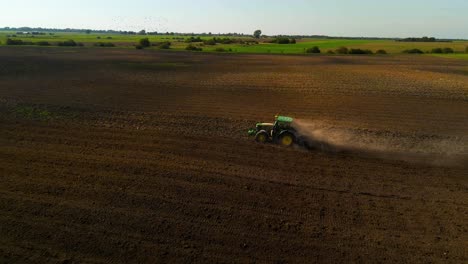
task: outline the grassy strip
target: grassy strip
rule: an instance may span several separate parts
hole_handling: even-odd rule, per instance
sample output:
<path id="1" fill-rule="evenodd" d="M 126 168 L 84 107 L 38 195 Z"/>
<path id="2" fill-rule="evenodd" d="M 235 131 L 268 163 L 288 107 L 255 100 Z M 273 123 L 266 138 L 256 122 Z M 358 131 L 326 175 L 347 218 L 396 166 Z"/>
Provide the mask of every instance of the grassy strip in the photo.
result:
<path id="1" fill-rule="evenodd" d="M 329 39 L 301 39 L 295 44 L 285 44 L 261 43 L 253 45 L 235 44 L 201 45 L 204 52 L 216 52 L 223 49 L 235 53 L 277 54 L 304 54 L 307 49 L 316 46 L 324 53 L 331 51 L 343 46 L 348 48 L 361 49 L 366 49 L 374 51 L 383 50 L 394 54 L 401 53 L 405 50 L 414 49 L 419 49 L 424 52 L 428 52 L 435 48 L 442 48 L 449 47 L 453 49 L 458 53 L 464 52 L 468 45 L 468 41 L 459 41 L 443 43 L 433 42 L 434 43 L 414 42 L 400 42 L 385 40 L 363 40 Z M 16 35 L 16 37 L 11 37 L 16 33 L 10 32 L 0 31 L 0 44 L 4 46 L 9 35 L 11 38 L 35 43 L 42 42 L 48 42 L 54 46 L 58 43 L 71 39 L 78 43 L 83 43 L 87 46 L 92 46 L 98 43 L 110 43 L 114 44 L 118 47 L 129 47 L 133 48 L 142 38 L 148 38 L 151 43 L 164 42 L 172 42 L 171 49 L 178 50 L 184 50 L 189 45 L 183 41 L 192 36 L 182 36 L 162 35 L 152 36 L 130 35 L 108 34 L 93 34 L 61 33 L 56 33 L 53 35 Z M 211 39 L 211 37 L 200 37 L 205 40 Z M 194 45 L 198 46 L 202 43 L 193 43 Z M 244 37 L 243 39 L 253 39 Z"/>

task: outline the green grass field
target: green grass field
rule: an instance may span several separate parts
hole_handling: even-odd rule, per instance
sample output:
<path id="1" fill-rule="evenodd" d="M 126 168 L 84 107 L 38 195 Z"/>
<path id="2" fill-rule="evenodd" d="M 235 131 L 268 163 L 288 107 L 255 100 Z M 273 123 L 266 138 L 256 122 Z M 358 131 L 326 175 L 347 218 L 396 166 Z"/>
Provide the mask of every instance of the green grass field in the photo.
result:
<path id="1" fill-rule="evenodd" d="M 305 39 L 300 41 L 296 44 L 283 44 L 261 43 L 257 45 L 227 45 L 205 46 L 203 50 L 209 51 L 213 51 L 217 48 L 222 47 L 226 49 L 231 49 L 235 52 L 244 53 L 262 53 L 285 54 L 303 54 L 307 48 L 318 46 L 322 51 L 333 50 L 341 46 L 352 47 L 360 47 L 362 45 L 373 41 L 365 40 L 353 40 L 331 39 Z"/>
<path id="2" fill-rule="evenodd" d="M 306 49 L 317 45 L 323 53 L 344 46 L 350 48 L 368 49 L 374 51 L 381 49 L 385 50 L 391 54 L 398 54 L 405 50 L 417 48 L 427 52 L 435 48 L 442 48 L 449 47 L 455 50 L 456 54 L 438 55 L 444 57 L 466 59 L 468 55 L 464 52 L 468 45 L 468 41 L 442 42 L 427 43 L 421 42 L 400 42 L 389 40 L 320 39 L 302 39 L 298 40 L 297 44 L 281 44 L 263 43 L 264 39 L 258 44 L 254 45 L 232 44 L 218 44 L 214 46 L 206 45 L 199 43 L 194 43 L 194 45 L 201 46 L 204 52 L 214 52 L 220 47 L 235 53 L 285 54 L 304 54 Z M 141 38 L 147 37 L 152 42 L 157 42 L 168 41 L 172 43 L 171 49 L 177 51 L 184 50 L 188 44 L 183 41 L 191 36 L 169 35 L 146 36 L 136 35 L 106 34 L 65 33 L 59 32 L 52 35 L 16 35 L 16 37 L 11 37 L 15 32 L 0 31 L 0 45 L 5 45 L 8 35 L 13 39 L 19 39 L 32 42 L 47 41 L 52 44 L 57 42 L 71 39 L 84 44 L 89 47 L 98 42 L 113 42 L 119 48 L 133 48 Z M 202 39 L 209 39 L 212 37 L 202 37 Z M 244 39 L 253 39 L 245 37 Z M 152 46 L 151 49 L 157 49 Z"/>
<path id="3" fill-rule="evenodd" d="M 10 37 L 13 39 L 18 39 L 35 42 L 40 41 L 45 41 L 54 42 L 63 41 L 71 39 L 77 42 L 88 43 L 104 42 L 127 43 L 136 43 L 142 38 L 149 38 L 149 40 L 153 42 L 164 41 L 176 41 L 181 38 L 188 38 L 191 36 L 155 35 L 157 36 L 150 35 L 146 36 L 138 35 L 108 34 L 103 34 L 93 33 L 89 34 L 81 33 L 73 33 L 59 32 L 52 35 L 38 35 L 34 36 L 30 35 L 16 35 L 16 37 Z M 4 44 L 7 38 L 7 35 L 15 35 L 15 32 L 7 31 L 0 31 L 0 41 Z M 203 39 L 208 39 L 211 37 L 200 37 Z"/>
<path id="4" fill-rule="evenodd" d="M 456 54 L 434 54 L 434 56 L 442 57 L 447 58 L 459 59 L 463 59 L 468 60 L 468 53 L 458 53 Z"/>

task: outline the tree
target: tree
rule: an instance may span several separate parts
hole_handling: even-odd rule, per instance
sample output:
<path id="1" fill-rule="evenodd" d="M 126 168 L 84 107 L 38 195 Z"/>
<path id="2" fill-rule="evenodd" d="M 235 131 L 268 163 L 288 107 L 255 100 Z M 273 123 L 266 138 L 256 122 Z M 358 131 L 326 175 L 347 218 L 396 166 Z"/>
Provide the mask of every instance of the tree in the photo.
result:
<path id="1" fill-rule="evenodd" d="M 260 30 L 256 30 L 253 35 L 255 38 L 259 39 L 261 37 L 262 33 L 262 31 Z"/>
<path id="2" fill-rule="evenodd" d="M 88 29 L 87 31 L 86 29 L 86 34 L 90 34 L 91 32 L 92 31 Z"/>
<path id="3" fill-rule="evenodd" d="M 137 33 L 140 35 L 146 35 L 146 31 L 144 30 L 142 30 Z"/>

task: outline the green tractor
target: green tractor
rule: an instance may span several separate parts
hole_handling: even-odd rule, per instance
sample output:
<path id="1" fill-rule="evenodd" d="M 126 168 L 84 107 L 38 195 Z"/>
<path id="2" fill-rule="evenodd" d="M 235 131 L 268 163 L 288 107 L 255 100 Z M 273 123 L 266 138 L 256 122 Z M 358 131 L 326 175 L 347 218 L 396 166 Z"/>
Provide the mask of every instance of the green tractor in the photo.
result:
<path id="1" fill-rule="evenodd" d="M 290 117 L 282 116 L 276 116 L 275 123 L 257 123 L 255 129 L 250 129 L 248 132 L 249 136 L 255 136 L 255 140 L 260 143 L 265 143 L 270 142 L 278 144 L 289 147 L 295 144 L 301 144 L 302 139 L 296 130 L 292 125 L 294 119 Z"/>

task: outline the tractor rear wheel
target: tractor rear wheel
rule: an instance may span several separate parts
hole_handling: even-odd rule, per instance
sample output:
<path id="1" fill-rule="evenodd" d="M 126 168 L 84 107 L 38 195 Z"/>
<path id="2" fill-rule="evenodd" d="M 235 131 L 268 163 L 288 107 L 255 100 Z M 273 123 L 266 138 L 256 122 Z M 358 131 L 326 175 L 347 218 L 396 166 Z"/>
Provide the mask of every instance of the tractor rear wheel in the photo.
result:
<path id="1" fill-rule="evenodd" d="M 281 144 L 283 146 L 289 147 L 293 145 L 295 140 L 294 135 L 293 135 L 290 133 L 285 133 L 281 135 L 280 134 L 279 140 L 279 144 Z"/>
<path id="2" fill-rule="evenodd" d="M 255 140 L 260 143 L 266 143 L 268 140 L 268 136 L 267 132 L 263 131 L 261 131 L 257 133 L 255 137 Z"/>

